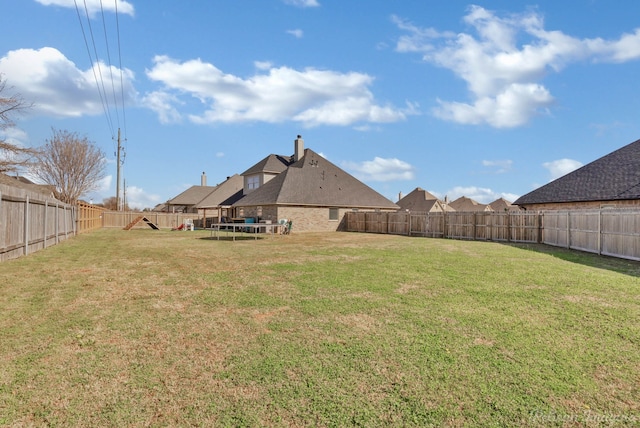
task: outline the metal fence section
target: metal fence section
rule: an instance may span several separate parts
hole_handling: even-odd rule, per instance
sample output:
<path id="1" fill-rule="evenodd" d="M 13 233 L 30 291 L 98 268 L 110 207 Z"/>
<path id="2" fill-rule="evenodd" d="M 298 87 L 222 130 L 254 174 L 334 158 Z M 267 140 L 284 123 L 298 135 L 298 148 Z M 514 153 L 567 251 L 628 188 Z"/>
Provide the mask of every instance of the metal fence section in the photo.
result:
<path id="1" fill-rule="evenodd" d="M 422 213 L 398 212 L 394 213 L 376 212 L 346 212 L 346 231 L 397 234 L 401 235 L 509 242 L 540 243 L 633 260 L 640 260 L 640 208 L 620 209 L 607 209 L 592 210 L 554 211 L 532 212 L 468 212 Z"/>
<path id="2" fill-rule="evenodd" d="M 46 195 L 6 186 L 0 186 L 0 261 L 5 261 L 29 254 L 56 244 L 76 234 L 76 206 L 65 204 L 55 199 L 46 197 Z"/>

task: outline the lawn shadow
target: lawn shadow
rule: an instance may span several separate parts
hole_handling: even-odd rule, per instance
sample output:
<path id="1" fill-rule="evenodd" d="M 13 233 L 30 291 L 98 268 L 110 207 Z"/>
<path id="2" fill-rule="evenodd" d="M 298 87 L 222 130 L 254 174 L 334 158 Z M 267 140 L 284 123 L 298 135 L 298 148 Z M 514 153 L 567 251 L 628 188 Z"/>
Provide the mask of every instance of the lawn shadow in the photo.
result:
<path id="1" fill-rule="evenodd" d="M 214 236 L 207 237 L 203 237 L 197 238 L 202 240 L 217 241 L 246 241 L 250 240 L 252 241 L 256 240 L 258 241 L 263 240 L 268 238 L 264 236 L 244 235 L 236 235 L 235 237 L 231 235 L 226 236 L 222 235 L 218 237 Z"/>
<path id="2" fill-rule="evenodd" d="M 542 244 L 522 243 L 505 243 L 504 244 L 517 248 L 536 252 L 553 256 L 563 260 L 588 266 L 612 271 L 635 277 L 640 277 L 640 262 L 636 261 L 608 256 L 576 250 Z"/>

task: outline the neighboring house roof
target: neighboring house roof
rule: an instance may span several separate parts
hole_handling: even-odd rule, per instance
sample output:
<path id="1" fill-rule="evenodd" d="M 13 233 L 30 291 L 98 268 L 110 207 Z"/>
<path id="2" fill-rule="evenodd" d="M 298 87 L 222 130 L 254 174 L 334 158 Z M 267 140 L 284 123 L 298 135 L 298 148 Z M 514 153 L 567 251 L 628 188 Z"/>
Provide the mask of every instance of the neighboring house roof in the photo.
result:
<path id="1" fill-rule="evenodd" d="M 234 202 L 238 200 L 242 195 L 244 180 L 242 176 L 235 173 L 233 176 L 229 177 L 223 182 L 213 188 L 213 190 L 199 202 L 195 204 L 195 207 L 200 209 L 211 208 L 215 208 L 221 206 L 229 206 Z"/>
<path id="2" fill-rule="evenodd" d="M 271 154 L 266 157 L 241 174 L 243 176 L 250 175 L 263 172 L 272 173 L 278 174 L 286 170 L 293 162 L 293 156 L 286 156 Z"/>
<path id="3" fill-rule="evenodd" d="M 490 205 L 482 204 L 470 198 L 463 196 L 451 202 L 449 205 L 457 211 L 487 211 L 491 210 Z"/>
<path id="4" fill-rule="evenodd" d="M 194 185 L 167 202 L 168 205 L 172 205 L 193 206 L 200 202 L 215 190 L 217 186 L 200 186 Z"/>
<path id="5" fill-rule="evenodd" d="M 507 200 L 503 198 L 499 198 L 494 201 L 489 204 L 489 205 L 493 210 L 494 211 L 498 212 L 509 211 L 519 210 L 519 207 L 515 206 L 510 202 Z"/>
<path id="6" fill-rule="evenodd" d="M 621 200 L 640 199 L 640 139 L 576 170 L 518 198 L 514 203 L 518 205 L 550 203 Z"/>
<path id="7" fill-rule="evenodd" d="M 33 182 L 25 177 L 19 176 L 11 176 L 1 173 L 0 174 L 0 184 L 35 192 L 45 195 L 49 197 L 54 197 L 53 187 L 48 185 L 41 185 L 33 183 Z"/>
<path id="8" fill-rule="evenodd" d="M 398 201 L 397 204 L 401 210 L 407 210 L 417 212 L 428 212 L 432 210 L 435 205 L 439 204 L 438 198 L 427 191 L 418 187 Z"/>
<path id="9" fill-rule="evenodd" d="M 377 192 L 310 149 L 305 149 L 303 157 L 257 189 L 246 195 L 232 206 L 234 207 L 268 205 L 299 205 L 338 207 L 394 209 L 398 209 L 398 206 Z M 248 170 L 245 174 L 254 172 L 255 166 Z"/>

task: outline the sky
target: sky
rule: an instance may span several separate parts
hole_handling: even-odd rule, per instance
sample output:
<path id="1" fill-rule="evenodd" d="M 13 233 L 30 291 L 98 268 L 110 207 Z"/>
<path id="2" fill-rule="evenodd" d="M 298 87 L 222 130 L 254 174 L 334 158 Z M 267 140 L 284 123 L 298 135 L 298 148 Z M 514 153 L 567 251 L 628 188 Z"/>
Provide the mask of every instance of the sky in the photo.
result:
<path id="1" fill-rule="evenodd" d="M 463 195 L 485 204 L 503 196 L 510 201 L 640 138 L 640 3 L 636 0 L 498 0 L 481 2 L 405 0 L 188 0 L 0 0 L 3 12 L 0 16 L 0 72 L 10 88 L 34 106 L 1 135 L 12 143 L 30 148 L 44 145 L 54 129 L 76 132 L 94 142 L 106 155 L 106 179 L 83 199 L 97 203 L 116 194 L 118 132 L 123 153 L 122 184 L 129 207 L 151 209 L 199 183 L 205 171 L 208 185 L 217 185 L 233 174 L 240 174 L 269 154 L 293 155 L 295 136 L 302 135 L 306 145 L 394 202 L 418 187 L 451 201 Z"/>

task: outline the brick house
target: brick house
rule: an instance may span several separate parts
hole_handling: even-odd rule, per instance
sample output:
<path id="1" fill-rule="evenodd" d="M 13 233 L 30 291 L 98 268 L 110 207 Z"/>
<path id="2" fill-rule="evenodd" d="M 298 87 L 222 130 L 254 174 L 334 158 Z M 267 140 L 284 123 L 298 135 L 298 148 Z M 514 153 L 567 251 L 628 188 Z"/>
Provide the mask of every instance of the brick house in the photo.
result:
<path id="1" fill-rule="evenodd" d="M 518 198 L 514 203 L 528 210 L 589 209 L 594 208 L 620 208 L 640 205 L 640 140 L 637 140 L 576 170 Z"/>
<path id="2" fill-rule="evenodd" d="M 293 220 L 293 231 L 335 231 L 341 229 L 345 212 L 350 211 L 397 211 L 399 207 L 391 201 L 310 149 L 305 149 L 303 139 L 299 136 L 294 142 L 294 156 L 286 156 L 271 154 L 251 167 L 242 174 L 244 180 L 243 197 L 231 206 L 238 217 L 253 217 L 259 220 L 275 222 L 284 219 Z"/>

